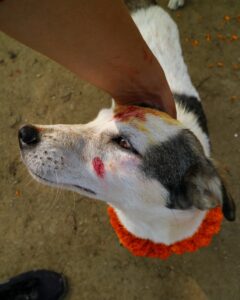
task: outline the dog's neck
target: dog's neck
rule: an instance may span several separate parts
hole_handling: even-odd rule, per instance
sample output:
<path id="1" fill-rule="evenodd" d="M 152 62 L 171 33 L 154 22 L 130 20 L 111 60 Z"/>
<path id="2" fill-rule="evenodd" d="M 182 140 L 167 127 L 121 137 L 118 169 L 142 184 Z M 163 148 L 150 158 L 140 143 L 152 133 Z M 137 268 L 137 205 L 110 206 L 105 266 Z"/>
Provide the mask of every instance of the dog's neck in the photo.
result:
<path id="1" fill-rule="evenodd" d="M 197 209 L 185 210 L 176 210 L 170 209 L 163 207 L 158 209 L 154 209 L 150 211 L 141 211 L 141 212 L 134 210 L 135 211 L 127 210 L 127 211 L 114 207 L 116 213 L 122 225 L 131 233 L 137 237 L 150 240 L 156 243 L 162 243 L 166 245 L 170 245 L 174 243 L 185 239 L 193 236 L 197 231 L 202 222 L 206 215 L 206 211 L 202 211 Z"/>

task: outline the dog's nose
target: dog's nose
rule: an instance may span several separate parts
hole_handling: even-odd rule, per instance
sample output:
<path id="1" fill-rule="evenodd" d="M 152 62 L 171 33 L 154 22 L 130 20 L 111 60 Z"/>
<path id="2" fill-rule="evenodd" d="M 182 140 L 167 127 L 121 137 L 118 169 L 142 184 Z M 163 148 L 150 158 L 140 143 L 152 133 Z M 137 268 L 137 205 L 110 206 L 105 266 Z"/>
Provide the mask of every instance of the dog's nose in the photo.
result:
<path id="1" fill-rule="evenodd" d="M 18 138 L 19 136 L 19 141 L 21 146 L 24 145 L 31 145 L 31 146 L 38 143 L 40 140 L 39 132 L 37 128 L 31 125 L 25 125 L 19 129 Z"/>

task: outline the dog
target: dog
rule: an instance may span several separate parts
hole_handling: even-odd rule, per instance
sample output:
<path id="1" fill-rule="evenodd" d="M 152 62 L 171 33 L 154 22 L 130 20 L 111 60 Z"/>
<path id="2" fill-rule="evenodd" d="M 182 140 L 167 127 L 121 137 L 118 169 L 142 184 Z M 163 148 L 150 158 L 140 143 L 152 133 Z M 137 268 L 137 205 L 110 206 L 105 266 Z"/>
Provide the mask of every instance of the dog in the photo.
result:
<path id="1" fill-rule="evenodd" d="M 111 108 L 101 110 L 96 119 L 87 124 L 79 125 L 26 125 L 19 129 L 19 141 L 22 158 L 30 173 L 36 180 L 47 185 L 60 187 L 75 191 L 88 197 L 105 201 L 113 207 L 120 221 L 128 231 L 138 237 L 169 245 L 193 235 L 200 225 L 209 209 L 222 205 L 223 215 L 229 220 L 235 220 L 235 206 L 231 197 L 227 192 L 222 180 L 213 164 L 210 154 L 210 144 L 206 119 L 202 107 L 199 95 L 192 83 L 182 56 L 178 30 L 177 26 L 167 13 L 158 6 L 152 6 L 146 9 L 140 9 L 131 15 L 143 37 L 162 66 L 174 97 L 177 111 L 177 120 L 173 119 L 165 113 L 149 107 L 131 106 L 120 106 L 113 103 Z"/>
<path id="2" fill-rule="evenodd" d="M 158 1 L 154 0 L 137 0 L 139 1 L 133 0 L 124 0 L 124 1 L 127 6 L 129 10 L 133 12 L 134 11 L 142 8 L 146 8 L 152 5 L 157 5 Z M 168 4 L 168 8 L 172 10 L 176 10 L 184 6 L 185 2 L 185 0 L 169 0 Z"/>
<path id="3" fill-rule="evenodd" d="M 170 0 L 168 4 L 168 7 L 173 10 L 175 10 L 179 8 L 184 6 L 185 2 L 185 0 Z"/>

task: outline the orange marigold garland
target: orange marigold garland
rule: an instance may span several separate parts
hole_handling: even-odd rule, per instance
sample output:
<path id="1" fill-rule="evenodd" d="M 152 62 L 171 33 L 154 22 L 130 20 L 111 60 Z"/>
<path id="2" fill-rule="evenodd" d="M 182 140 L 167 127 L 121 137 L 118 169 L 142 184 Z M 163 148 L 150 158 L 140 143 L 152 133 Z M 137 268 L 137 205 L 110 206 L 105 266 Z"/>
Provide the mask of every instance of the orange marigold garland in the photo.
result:
<path id="1" fill-rule="evenodd" d="M 218 233 L 220 229 L 221 224 L 223 217 L 222 212 L 220 207 L 209 210 L 204 219 L 197 232 L 191 237 L 181 241 L 175 243 L 171 245 L 166 245 L 162 243 L 155 243 L 149 240 L 136 237 L 125 228 L 120 222 L 116 213 L 113 208 L 109 206 L 108 209 L 108 213 L 110 218 L 110 222 L 117 235 L 119 239 L 121 244 L 127 248 L 133 255 L 140 256 L 157 258 L 166 259 L 173 254 L 182 254 L 186 252 L 193 252 L 197 250 L 202 247 L 209 245 L 214 235 Z"/>

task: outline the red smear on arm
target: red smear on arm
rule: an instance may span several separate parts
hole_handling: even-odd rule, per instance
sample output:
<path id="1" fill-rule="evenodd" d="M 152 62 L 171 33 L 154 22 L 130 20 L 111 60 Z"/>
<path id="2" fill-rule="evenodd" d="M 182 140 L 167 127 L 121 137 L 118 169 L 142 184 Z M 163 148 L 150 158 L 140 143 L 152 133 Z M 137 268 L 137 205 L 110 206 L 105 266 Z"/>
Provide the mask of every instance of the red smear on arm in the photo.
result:
<path id="1" fill-rule="evenodd" d="M 143 108 L 135 106 L 118 106 L 116 110 L 116 115 L 115 113 L 114 118 L 119 120 L 122 121 L 127 121 L 131 118 L 136 118 L 142 120 L 140 121 L 144 121 L 146 120 L 145 118 L 146 110 Z"/>
<path id="2" fill-rule="evenodd" d="M 105 170 L 104 165 L 102 161 L 99 157 L 95 157 L 92 162 L 93 167 L 98 177 L 99 177 L 103 178 L 105 173 Z"/>

